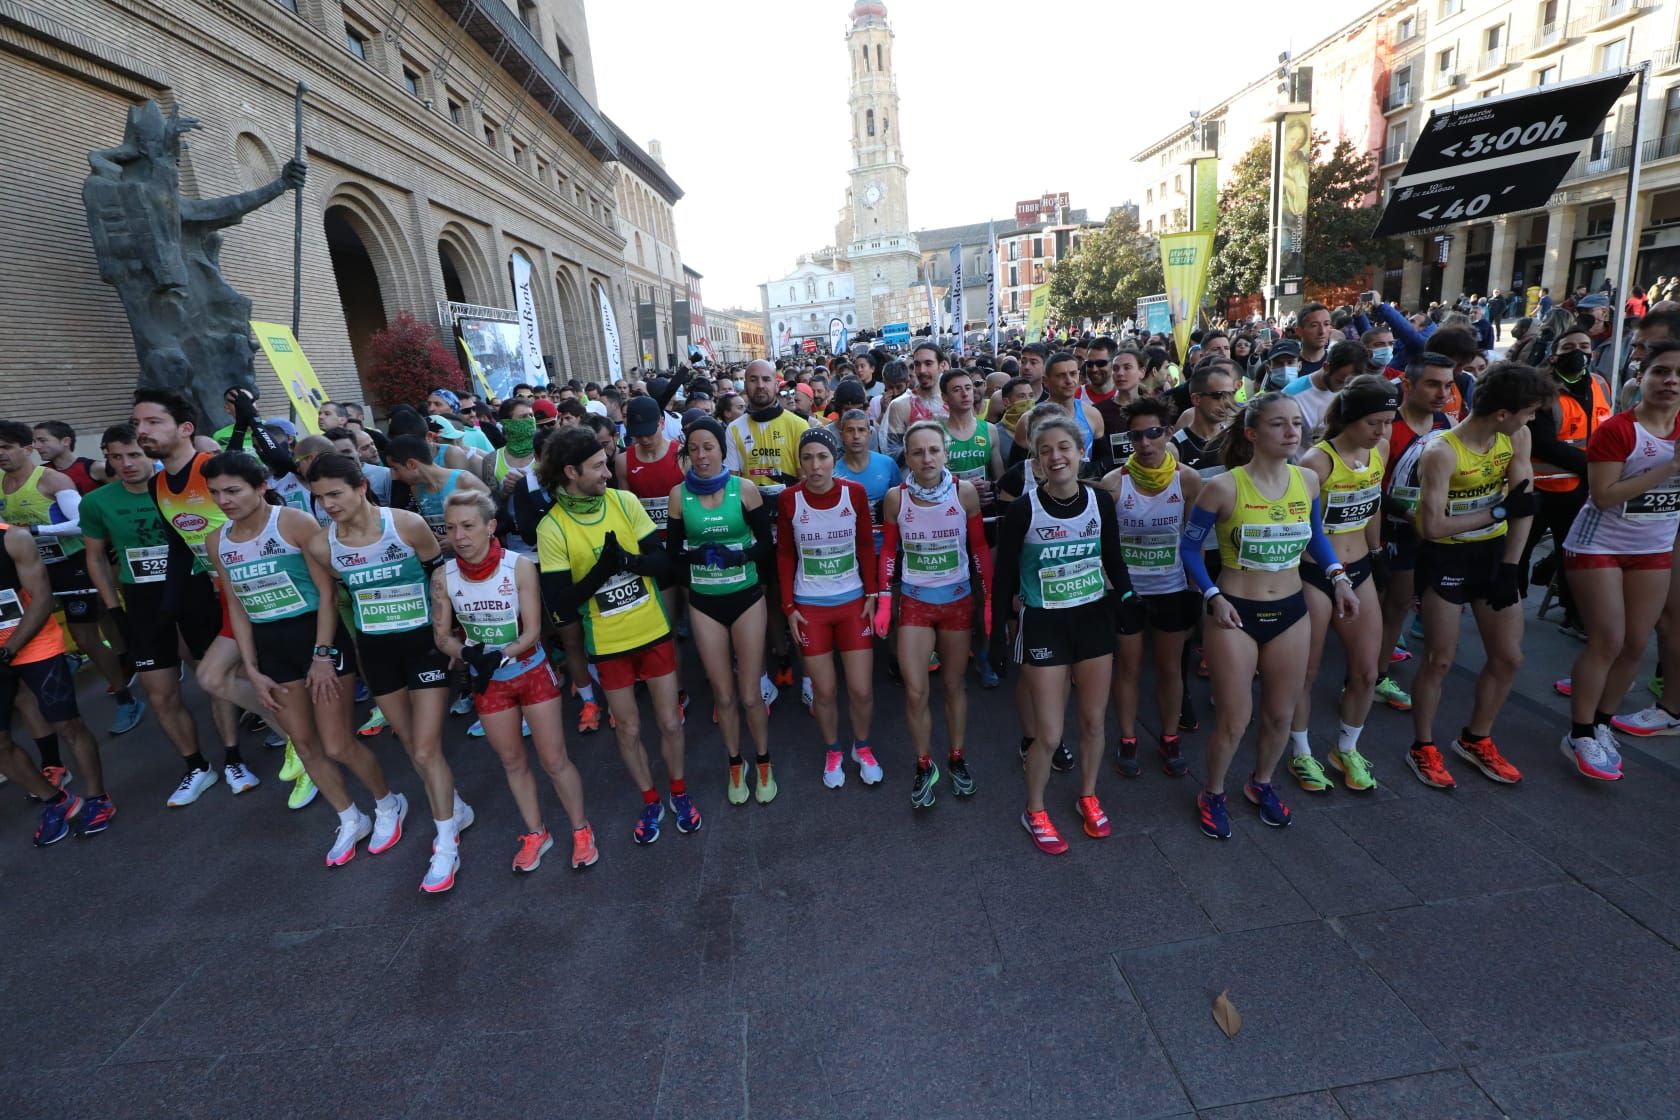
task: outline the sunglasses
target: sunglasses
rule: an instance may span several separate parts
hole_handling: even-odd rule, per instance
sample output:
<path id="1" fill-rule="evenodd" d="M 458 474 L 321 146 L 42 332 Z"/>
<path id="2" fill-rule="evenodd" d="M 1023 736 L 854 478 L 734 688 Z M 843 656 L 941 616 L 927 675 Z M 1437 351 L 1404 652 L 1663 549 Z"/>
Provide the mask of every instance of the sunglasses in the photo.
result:
<path id="1" fill-rule="evenodd" d="M 1088 359 L 1084 361 L 1083 366 L 1087 369 L 1098 369 L 1105 368 L 1110 364 L 1108 359 Z"/>
<path id="2" fill-rule="evenodd" d="M 1209 391 L 1192 395 L 1216 401 L 1223 401 L 1232 399 L 1235 395 L 1235 391 Z"/>
<path id="3" fill-rule="evenodd" d="M 1146 428 L 1138 429 L 1130 429 L 1129 433 L 1134 439 L 1140 437 L 1152 441 L 1157 440 L 1168 434 L 1169 428 L 1159 425 L 1155 425 Z"/>

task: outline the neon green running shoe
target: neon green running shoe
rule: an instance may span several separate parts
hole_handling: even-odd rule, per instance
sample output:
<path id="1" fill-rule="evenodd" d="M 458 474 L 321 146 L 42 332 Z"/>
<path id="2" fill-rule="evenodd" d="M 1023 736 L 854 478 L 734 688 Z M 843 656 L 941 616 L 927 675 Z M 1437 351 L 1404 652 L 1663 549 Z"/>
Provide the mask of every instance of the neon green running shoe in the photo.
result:
<path id="1" fill-rule="evenodd" d="M 296 780 L 288 799 L 288 809 L 299 810 L 307 806 L 314 800 L 318 793 L 317 788 L 307 773 L 302 773 Z"/>
<path id="2" fill-rule="evenodd" d="M 1321 765 L 1315 757 L 1309 754 L 1291 757 L 1289 764 L 1289 769 L 1303 790 L 1310 792 L 1325 792 L 1333 789 L 1333 784 Z"/>
<path id="3" fill-rule="evenodd" d="M 778 789 L 770 764 L 765 764 L 758 768 L 758 779 L 755 789 L 755 798 L 759 804 L 769 804 L 777 795 Z"/>
<path id="4" fill-rule="evenodd" d="M 1354 791 L 1367 791 L 1375 788 L 1377 784 L 1368 762 L 1357 750 L 1357 748 L 1346 752 L 1333 750 L 1329 755 L 1330 763 L 1342 773 L 1346 787 Z"/>
<path id="5" fill-rule="evenodd" d="M 387 721 L 381 709 L 375 705 L 369 718 L 357 731 L 357 735 L 367 737 L 376 735 L 387 726 Z"/>
<path id="6" fill-rule="evenodd" d="M 747 764 L 743 761 L 739 764 L 732 764 L 730 768 L 731 772 L 727 793 L 728 802 L 733 805 L 743 805 L 749 800 L 749 792 L 746 777 Z"/>
<path id="7" fill-rule="evenodd" d="M 1401 711 L 1410 711 L 1413 705 L 1411 695 L 1402 689 L 1390 676 L 1384 676 L 1377 682 L 1374 692 L 1375 697 L 1381 700 L 1394 710 Z"/>
<path id="8" fill-rule="evenodd" d="M 288 739 L 285 745 L 285 751 L 282 765 L 277 776 L 282 781 L 294 781 L 305 772 L 291 741 Z"/>

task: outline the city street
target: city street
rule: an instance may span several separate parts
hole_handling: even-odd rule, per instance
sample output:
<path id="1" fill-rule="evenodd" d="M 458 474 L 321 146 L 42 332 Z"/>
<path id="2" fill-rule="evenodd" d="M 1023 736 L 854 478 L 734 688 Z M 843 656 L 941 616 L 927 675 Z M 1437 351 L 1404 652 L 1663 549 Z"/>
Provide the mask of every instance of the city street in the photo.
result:
<path id="1" fill-rule="evenodd" d="M 723 755 L 692 649 L 687 650 L 690 777 L 705 829 L 637 849 L 629 838 L 637 802 L 607 731 L 569 742 L 581 766 L 603 857 L 582 874 L 568 869 L 563 840 L 535 875 L 509 872 L 518 821 L 494 754 L 452 719 L 448 754 L 479 820 L 463 839 L 459 886 L 441 898 L 417 892 L 429 836 L 420 784 L 388 734 L 376 741 L 394 782 L 415 806 L 404 841 L 388 854 L 324 869 L 333 820 L 325 802 L 287 813 L 276 754 L 246 740 L 265 785 L 235 801 L 220 784 L 186 810 L 165 810 L 176 767 L 154 723 L 103 747 L 120 813 L 108 834 L 36 851 L 27 840 L 35 818 L 15 789 L 0 790 L 6 1036 L 0 1115 L 62 1117 L 73 1100 L 109 1116 L 1000 1117 L 1656 1117 L 1680 1115 L 1680 873 L 1674 866 L 1680 772 L 1673 738 L 1626 743 L 1626 781 L 1594 786 L 1574 776 L 1556 747 L 1566 710 L 1550 688 L 1579 647 L 1531 616 L 1524 675 L 1495 732 L 1526 781 L 1496 787 L 1449 753 L 1459 792 L 1428 791 L 1403 766 L 1409 719 L 1378 705 L 1361 743 L 1383 785 L 1372 794 L 1285 792 L 1295 826 L 1272 832 L 1234 796 L 1235 837 L 1222 845 L 1198 833 L 1191 805 L 1209 718 L 1205 682 L 1195 686 L 1205 730 L 1187 738 L 1193 776 L 1174 782 L 1154 767 L 1128 782 L 1106 765 L 1100 788 L 1116 834 L 1100 843 L 1077 833 L 1074 775 L 1055 775 L 1049 807 L 1073 847 L 1060 859 L 1038 854 L 1022 832 L 1012 688 L 971 694 L 976 797 L 913 813 L 901 693 L 878 672 L 876 747 L 888 775 L 882 787 L 823 790 L 813 723 L 787 693 L 771 719 L 781 793 L 771 806 L 725 803 Z M 1463 720 L 1478 653 L 1468 637 L 1436 730 L 1445 743 Z M 1321 758 L 1333 741 L 1335 679 L 1320 680 L 1313 734 Z M 1242 1015 L 1241 1033 L 1227 1040 L 1210 1011 L 1222 990 Z M 87 672 L 82 696 L 97 728 L 110 711 Z M 549 823 L 563 838 L 564 817 L 545 789 Z"/>

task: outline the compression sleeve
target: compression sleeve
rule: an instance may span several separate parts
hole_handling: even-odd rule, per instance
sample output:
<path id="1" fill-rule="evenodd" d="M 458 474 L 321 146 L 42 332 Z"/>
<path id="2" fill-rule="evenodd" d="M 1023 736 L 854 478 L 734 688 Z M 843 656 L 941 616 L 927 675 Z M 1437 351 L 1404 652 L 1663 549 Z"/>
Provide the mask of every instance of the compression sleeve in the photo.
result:
<path id="1" fill-rule="evenodd" d="M 65 520 L 57 522 L 43 523 L 32 527 L 31 532 L 37 536 L 81 536 L 80 515 L 81 495 L 73 485 L 55 494 L 53 502 Z"/>
<path id="2" fill-rule="evenodd" d="M 666 526 L 665 551 L 672 570 L 672 583 L 680 585 L 689 583 L 691 572 L 689 560 L 685 555 L 686 550 L 686 532 L 683 518 L 676 516 L 669 516 Z"/>
<path id="3" fill-rule="evenodd" d="M 1204 555 L 1204 543 L 1209 534 L 1213 532 L 1217 523 L 1217 513 L 1197 505 L 1190 510 L 1179 544 L 1180 559 L 1186 573 L 1204 596 L 1215 586 L 1207 568 Z"/>
<path id="4" fill-rule="evenodd" d="M 1314 497 L 1310 510 L 1310 519 L 1312 534 L 1307 549 L 1308 553 L 1327 575 L 1344 567 L 1336 556 L 1335 550 L 1323 528 L 1319 499 Z"/>
<path id="5" fill-rule="evenodd" d="M 776 558 L 776 546 L 772 512 L 768 504 L 762 504 L 755 509 L 743 511 L 748 526 L 753 532 L 754 542 L 747 551 L 748 559 L 757 565 L 772 564 Z"/>
<path id="6" fill-rule="evenodd" d="M 879 551 L 877 585 L 883 592 L 890 593 L 896 570 L 896 560 L 900 537 L 898 525 L 894 522 L 884 520 L 881 527 L 882 539 L 881 547 Z M 908 496 L 900 500 L 909 501 Z"/>
<path id="7" fill-rule="evenodd" d="M 793 491 L 788 490 L 779 495 L 777 517 L 777 558 L 781 607 L 784 614 L 791 614 L 794 609 L 793 587 L 797 563 L 797 547 L 792 521 Z"/>

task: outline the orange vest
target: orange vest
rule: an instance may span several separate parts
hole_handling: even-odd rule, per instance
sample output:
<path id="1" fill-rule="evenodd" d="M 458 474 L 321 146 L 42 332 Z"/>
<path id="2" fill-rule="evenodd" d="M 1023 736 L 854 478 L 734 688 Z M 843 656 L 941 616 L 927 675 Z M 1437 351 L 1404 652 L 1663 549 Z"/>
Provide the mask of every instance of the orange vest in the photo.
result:
<path id="1" fill-rule="evenodd" d="M 8 555 L 0 554 L 0 644 L 8 642 L 18 627 L 31 601 L 29 594 L 23 589 L 14 564 Z M 45 660 L 65 652 L 63 633 L 56 621 L 49 619 L 36 635 L 15 652 L 11 660 L 12 665 L 23 665 Z M 0 521 L 0 539 L 11 528 L 10 524 Z"/>
<path id="2" fill-rule="evenodd" d="M 1569 394 L 1560 393 L 1558 399 L 1561 414 L 1558 435 L 1560 440 L 1583 449 L 1593 431 L 1612 415 L 1612 409 L 1597 378 L 1589 374 L 1592 393 L 1592 413 L 1590 419 L 1580 402 Z M 1534 463 L 1534 485 L 1537 490 L 1553 492 L 1572 492 L 1582 485 L 1582 478 L 1568 471 L 1563 471 L 1536 459 Z"/>

